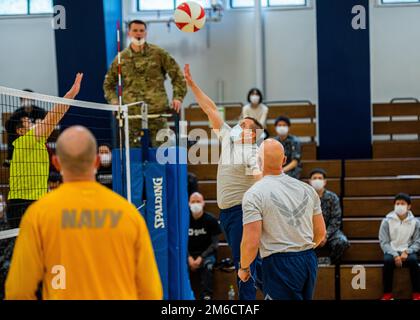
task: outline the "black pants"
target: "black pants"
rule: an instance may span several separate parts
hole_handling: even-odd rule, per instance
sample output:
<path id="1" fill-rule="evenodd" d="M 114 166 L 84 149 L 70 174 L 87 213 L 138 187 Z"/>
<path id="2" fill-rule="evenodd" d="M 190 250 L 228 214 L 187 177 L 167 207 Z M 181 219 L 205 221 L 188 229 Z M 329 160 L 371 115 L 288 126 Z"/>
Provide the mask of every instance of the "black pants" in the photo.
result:
<path id="1" fill-rule="evenodd" d="M 16 238 L 13 238 L 1 240 L 0 247 L 0 300 L 4 299 L 5 291 L 5 283 L 9 269 L 11 261 Z M 27 209 L 34 201 L 30 200 L 16 199 L 8 200 L 7 205 L 7 229 L 13 229 L 18 228 L 23 215 Z"/>
<path id="2" fill-rule="evenodd" d="M 206 296 L 210 296 L 212 299 L 213 291 L 213 270 L 216 260 L 216 259 L 215 255 L 210 255 L 205 258 L 201 267 L 195 272 L 198 272 L 200 277 L 200 299 L 202 299 Z"/>
<path id="3" fill-rule="evenodd" d="M 412 287 L 413 292 L 420 293 L 420 270 L 418 265 L 418 261 L 417 254 L 410 254 L 407 259 L 403 264 L 403 267 L 409 267 L 410 272 Z M 394 270 L 396 266 L 395 265 L 394 256 L 387 254 L 385 254 L 384 257 L 383 284 L 384 282 L 384 293 L 392 293 L 393 281 Z"/>
<path id="4" fill-rule="evenodd" d="M 7 218 L 7 222 L 9 226 L 11 229 L 18 228 L 23 215 L 28 208 L 34 201 L 32 200 L 17 199 L 7 200 L 7 212 L 6 210 Z"/>

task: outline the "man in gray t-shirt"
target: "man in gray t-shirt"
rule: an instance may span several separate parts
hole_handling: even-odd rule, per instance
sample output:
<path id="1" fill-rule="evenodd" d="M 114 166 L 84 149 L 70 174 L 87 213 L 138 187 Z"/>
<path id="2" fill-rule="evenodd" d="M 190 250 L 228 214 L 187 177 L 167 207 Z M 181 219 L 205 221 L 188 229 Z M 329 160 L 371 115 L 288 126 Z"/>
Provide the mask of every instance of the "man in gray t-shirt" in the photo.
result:
<path id="1" fill-rule="evenodd" d="M 187 84 L 191 89 L 200 108 L 206 113 L 214 131 L 218 137 L 221 143 L 221 154 L 218 166 L 217 181 L 217 202 L 220 209 L 220 222 L 231 250 L 235 266 L 239 270 L 240 248 L 243 228 L 242 221 L 242 201 L 244 194 L 255 182 L 261 178 L 261 174 L 256 160 L 258 150 L 256 144 L 257 137 L 263 132 L 263 126 L 258 121 L 252 118 L 243 118 L 238 125 L 233 128 L 229 127 L 223 120 L 215 104 L 198 86 L 192 79 L 188 65 L 186 65 L 184 71 Z M 249 281 L 246 283 L 238 283 L 240 300 L 255 300 L 256 296 L 256 291 L 254 281 Z M 254 279 L 256 279 L 256 266 L 255 257 L 250 263 L 250 269 Z"/>
<path id="2" fill-rule="evenodd" d="M 326 234 L 326 229 L 322 214 L 319 196 L 310 185 L 288 176 L 283 173 L 282 167 L 285 162 L 284 149 L 280 143 L 273 139 L 268 139 L 262 144 L 259 155 L 259 160 L 263 170 L 263 179 L 258 182 L 246 192 L 243 201 L 243 220 L 244 228 L 241 249 L 241 267 L 238 274 L 241 280 L 246 282 L 250 278 L 249 266 L 257 254 L 259 248 L 262 259 L 263 287 L 266 299 L 297 300 L 308 300 L 312 298 L 317 272 L 317 258 L 313 249 L 321 243 Z"/>

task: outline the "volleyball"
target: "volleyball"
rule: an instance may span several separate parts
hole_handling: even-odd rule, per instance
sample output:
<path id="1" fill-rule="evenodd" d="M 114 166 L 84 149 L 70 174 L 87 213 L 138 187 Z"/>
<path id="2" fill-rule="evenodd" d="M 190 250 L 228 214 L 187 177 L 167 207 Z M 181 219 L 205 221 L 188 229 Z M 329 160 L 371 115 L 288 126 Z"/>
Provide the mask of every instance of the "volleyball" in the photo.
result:
<path id="1" fill-rule="evenodd" d="M 181 31 L 190 33 L 198 31 L 203 28 L 206 20 L 206 16 L 204 8 L 199 4 L 190 0 L 189 2 L 185 2 L 179 5 L 176 9 L 174 15 L 175 24 Z"/>

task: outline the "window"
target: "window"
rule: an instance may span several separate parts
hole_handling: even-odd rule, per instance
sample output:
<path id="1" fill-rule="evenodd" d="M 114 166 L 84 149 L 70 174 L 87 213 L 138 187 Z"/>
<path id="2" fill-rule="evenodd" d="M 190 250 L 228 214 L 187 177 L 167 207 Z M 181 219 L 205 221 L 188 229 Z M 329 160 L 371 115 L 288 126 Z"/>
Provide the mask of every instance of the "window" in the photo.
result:
<path id="1" fill-rule="evenodd" d="M 147 11 L 168 10 L 175 10 L 176 7 L 180 4 L 186 1 L 184 0 L 137 0 L 138 10 L 139 11 Z M 211 0 L 195 0 L 195 2 L 197 2 L 201 4 L 204 8 L 210 8 L 211 6 Z"/>
<path id="2" fill-rule="evenodd" d="M 53 0 L 0 0 L 0 15 L 23 15 L 34 14 L 53 13 Z"/>
<path id="3" fill-rule="evenodd" d="M 420 4 L 420 0 L 380 0 L 380 4 L 385 5 L 389 5 L 406 4 Z"/>
<path id="4" fill-rule="evenodd" d="M 287 7 L 303 7 L 307 6 L 307 0 L 261 0 L 263 8 L 264 7 L 282 7 L 280 6 Z M 231 8 L 237 8 L 254 7 L 254 0 L 230 0 Z"/>

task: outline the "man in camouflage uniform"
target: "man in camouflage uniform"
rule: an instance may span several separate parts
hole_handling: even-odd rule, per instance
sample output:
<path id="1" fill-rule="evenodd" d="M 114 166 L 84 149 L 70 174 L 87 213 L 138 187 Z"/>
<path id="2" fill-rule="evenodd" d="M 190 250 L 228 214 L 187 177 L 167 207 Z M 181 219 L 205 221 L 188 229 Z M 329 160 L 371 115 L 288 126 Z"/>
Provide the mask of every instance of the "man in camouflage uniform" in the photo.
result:
<path id="1" fill-rule="evenodd" d="M 131 43 L 129 47 L 121 52 L 121 62 L 123 89 L 123 103 L 127 104 L 140 101 L 143 101 L 148 104 L 148 114 L 164 114 L 171 113 L 164 85 L 167 73 L 170 76 L 173 88 L 173 96 L 172 107 L 179 113 L 183 100 L 187 92 L 186 83 L 182 72 L 176 61 L 163 49 L 155 45 L 147 43 L 145 39 L 147 35 L 147 27 L 144 21 L 138 20 L 130 21 L 128 34 L 131 39 Z M 118 58 L 115 58 L 105 78 L 104 85 L 105 97 L 110 104 L 117 105 L 119 103 L 116 89 L 118 84 Z M 157 147 L 156 136 L 160 129 L 167 128 L 167 118 L 158 118 L 156 119 L 149 119 L 149 127 L 152 145 Z M 131 146 L 138 146 L 141 127 L 141 119 L 134 119 L 130 121 L 130 142 Z M 129 115 L 141 115 L 141 110 L 140 106 L 134 106 L 129 108 Z"/>
<path id="2" fill-rule="evenodd" d="M 334 192 L 330 191 L 325 188 L 327 182 L 326 177 L 326 171 L 317 167 L 310 174 L 310 184 L 314 187 L 321 199 L 321 206 L 327 230 L 327 237 L 320 245 L 320 247 L 327 245 L 327 249 L 329 250 L 331 263 L 335 264 L 338 262 L 345 250 L 349 248 L 350 244 L 347 238 L 341 230 L 342 216 L 339 197 Z"/>
<path id="3" fill-rule="evenodd" d="M 274 138 L 279 141 L 284 147 L 285 155 L 287 158 L 286 163 L 283 170 L 286 174 L 296 179 L 300 179 L 301 171 L 301 143 L 297 137 L 289 134 L 289 129 L 291 125 L 290 119 L 284 116 L 279 116 L 275 121 L 275 126 L 277 135 L 278 136 Z"/>

